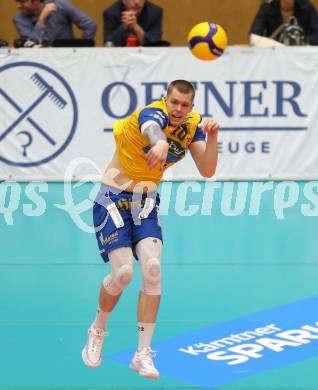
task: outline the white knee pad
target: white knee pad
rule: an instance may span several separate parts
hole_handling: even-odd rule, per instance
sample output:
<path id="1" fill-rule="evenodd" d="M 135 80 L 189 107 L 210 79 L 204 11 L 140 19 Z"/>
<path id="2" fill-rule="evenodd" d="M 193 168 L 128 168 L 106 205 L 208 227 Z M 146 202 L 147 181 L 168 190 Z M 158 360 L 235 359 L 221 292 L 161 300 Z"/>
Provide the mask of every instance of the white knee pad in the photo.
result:
<path id="1" fill-rule="evenodd" d="M 160 282 L 161 278 L 161 269 L 160 262 L 157 258 L 153 257 L 146 261 L 144 266 L 142 272 L 144 278 L 151 283 L 156 283 Z"/>
<path id="2" fill-rule="evenodd" d="M 115 296 L 119 295 L 122 291 L 130 282 L 132 278 L 133 274 L 133 267 L 125 264 L 125 265 L 120 266 L 116 274 L 115 275 L 111 274 L 106 276 L 103 281 L 103 285 L 107 292 L 111 295 Z"/>
<path id="3" fill-rule="evenodd" d="M 143 278 L 143 282 L 141 290 L 144 293 L 148 295 L 161 295 L 161 270 L 160 259 L 162 248 L 162 243 L 160 239 L 155 238 L 151 237 L 148 237 L 138 242 L 135 249 L 140 262 L 142 276 Z"/>
<path id="4" fill-rule="evenodd" d="M 109 257 L 111 264 L 111 273 L 105 277 L 103 281 L 103 285 L 107 292 L 111 295 L 116 296 L 120 294 L 125 287 L 129 284 L 132 279 L 133 273 L 133 256 L 130 248 L 119 248 L 109 253 Z"/>
<path id="5" fill-rule="evenodd" d="M 115 283 L 124 288 L 129 284 L 132 279 L 133 273 L 133 268 L 131 265 L 125 264 L 121 266 L 120 266 L 119 270 L 114 279 L 115 279 Z"/>
<path id="6" fill-rule="evenodd" d="M 141 268 L 143 280 L 142 288 L 142 292 L 148 295 L 161 295 L 161 267 L 160 262 L 158 258 L 153 257 L 149 259 L 144 262 Z"/>

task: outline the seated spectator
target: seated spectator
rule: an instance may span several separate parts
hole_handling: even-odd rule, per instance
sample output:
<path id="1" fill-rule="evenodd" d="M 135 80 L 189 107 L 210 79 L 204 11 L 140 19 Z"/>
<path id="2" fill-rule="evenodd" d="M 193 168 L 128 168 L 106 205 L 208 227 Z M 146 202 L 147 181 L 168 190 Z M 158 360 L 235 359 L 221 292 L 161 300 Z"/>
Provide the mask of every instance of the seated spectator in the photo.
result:
<path id="1" fill-rule="evenodd" d="M 130 35 L 134 36 L 136 40 L 134 46 L 140 45 L 145 46 L 157 45 L 161 41 L 162 33 L 162 19 L 163 13 L 162 8 L 148 1 L 142 0 L 118 0 L 103 12 L 104 28 L 104 43 L 110 42 L 115 46 L 127 46 L 127 40 Z"/>
<path id="2" fill-rule="evenodd" d="M 296 18 L 296 23 L 300 26 L 303 31 L 305 40 L 310 45 L 318 45 L 318 17 L 317 12 L 309 0 L 267 0 L 262 3 L 254 20 L 250 32 L 250 43 L 255 45 L 257 41 L 263 41 L 259 39 L 260 36 L 272 38 L 277 38 L 277 33 L 282 25 L 287 25 L 291 20 Z"/>
<path id="3" fill-rule="evenodd" d="M 73 22 L 77 27 L 83 31 L 83 38 L 88 39 L 94 39 L 97 27 L 95 22 L 67 0 L 16 0 L 17 5 L 19 12 L 14 16 L 13 21 L 21 38 L 28 39 L 36 44 L 40 44 L 44 46 L 50 46 L 56 40 L 71 39 L 75 39 L 72 27 Z"/>

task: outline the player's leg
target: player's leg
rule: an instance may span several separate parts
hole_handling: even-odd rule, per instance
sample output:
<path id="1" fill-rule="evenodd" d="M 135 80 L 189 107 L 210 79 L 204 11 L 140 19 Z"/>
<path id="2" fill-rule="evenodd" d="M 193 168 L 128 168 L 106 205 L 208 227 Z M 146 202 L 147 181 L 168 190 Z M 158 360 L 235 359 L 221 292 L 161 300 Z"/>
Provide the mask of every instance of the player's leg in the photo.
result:
<path id="1" fill-rule="evenodd" d="M 152 237 L 148 237 L 141 240 L 136 244 L 135 249 L 137 255 L 140 262 L 143 282 L 139 296 L 138 307 L 138 348 L 132 361 L 130 367 L 134 370 L 138 371 L 140 375 L 154 379 L 159 379 L 159 372 L 154 366 L 151 356 L 151 342 L 155 327 L 161 294 L 161 268 L 160 261 L 162 249 L 162 240 Z"/>
<path id="2" fill-rule="evenodd" d="M 117 208 L 118 200 L 118 196 L 110 187 L 102 185 L 94 204 L 93 211 L 93 218 L 99 250 L 104 262 L 110 261 L 111 269 L 110 275 L 106 276 L 100 288 L 100 292 L 98 310 L 95 320 L 88 330 L 88 337 L 87 342 L 82 352 L 82 356 L 84 363 L 90 367 L 97 367 L 101 364 L 102 354 L 102 346 L 105 334 L 106 324 L 110 314 L 117 302 L 123 289 L 127 286 L 131 279 L 133 271 L 133 260 L 131 236 L 131 225 L 129 222 L 130 215 L 124 211 L 120 212 Z"/>
<path id="3" fill-rule="evenodd" d="M 132 251 L 130 247 L 124 247 L 122 248 L 118 248 L 110 252 L 108 255 L 111 267 L 111 273 L 105 277 L 100 287 L 99 304 L 99 309 L 93 324 L 95 327 L 105 329 L 109 313 L 112 311 L 120 297 L 123 290 L 130 282 L 132 278 L 134 261 Z"/>
<path id="4" fill-rule="evenodd" d="M 102 348 L 103 342 L 106 332 L 106 323 L 111 313 L 118 301 L 124 288 L 129 284 L 132 278 L 134 260 L 132 251 L 130 247 L 116 248 L 107 254 L 111 265 L 111 273 L 105 277 L 100 288 L 99 303 L 96 318 L 89 328 L 87 342 L 82 352 L 83 362 L 90 367 L 99 367 L 102 359 Z"/>

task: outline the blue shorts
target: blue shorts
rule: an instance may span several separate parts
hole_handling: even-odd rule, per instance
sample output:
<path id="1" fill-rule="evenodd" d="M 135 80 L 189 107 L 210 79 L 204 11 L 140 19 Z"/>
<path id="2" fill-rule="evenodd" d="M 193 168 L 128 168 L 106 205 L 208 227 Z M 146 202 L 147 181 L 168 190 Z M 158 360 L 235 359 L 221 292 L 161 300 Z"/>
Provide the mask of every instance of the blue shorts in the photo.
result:
<path id="1" fill-rule="evenodd" d="M 127 247 L 131 247 L 133 251 L 136 243 L 142 239 L 149 237 L 154 237 L 162 240 L 162 234 L 159 216 L 159 205 L 160 201 L 159 196 L 156 192 L 140 194 L 135 194 L 131 192 L 121 191 L 103 184 L 95 200 L 93 208 L 93 217 L 96 237 L 98 242 L 99 250 L 104 262 L 108 262 L 108 253 L 116 248 Z M 116 218 L 112 217 L 109 211 L 109 206 L 117 209 L 121 217 L 122 227 L 116 227 Z M 148 216 L 141 218 L 139 216 L 142 211 L 147 209 L 146 204 L 146 198 L 150 198 L 150 202 L 153 206 Z"/>

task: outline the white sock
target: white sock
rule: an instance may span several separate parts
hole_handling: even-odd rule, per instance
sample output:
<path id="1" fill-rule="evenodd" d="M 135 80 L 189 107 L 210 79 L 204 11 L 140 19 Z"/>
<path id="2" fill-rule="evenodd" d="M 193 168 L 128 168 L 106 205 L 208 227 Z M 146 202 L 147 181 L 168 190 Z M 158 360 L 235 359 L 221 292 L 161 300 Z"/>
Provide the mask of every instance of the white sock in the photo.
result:
<path id="1" fill-rule="evenodd" d="M 111 312 L 105 312 L 98 306 L 97 312 L 93 325 L 95 328 L 99 328 L 105 330 L 106 328 L 106 323 Z"/>
<path id="2" fill-rule="evenodd" d="M 144 347 L 150 347 L 151 341 L 154 331 L 155 327 L 155 323 L 146 323 L 138 322 L 138 350 L 140 350 Z"/>

